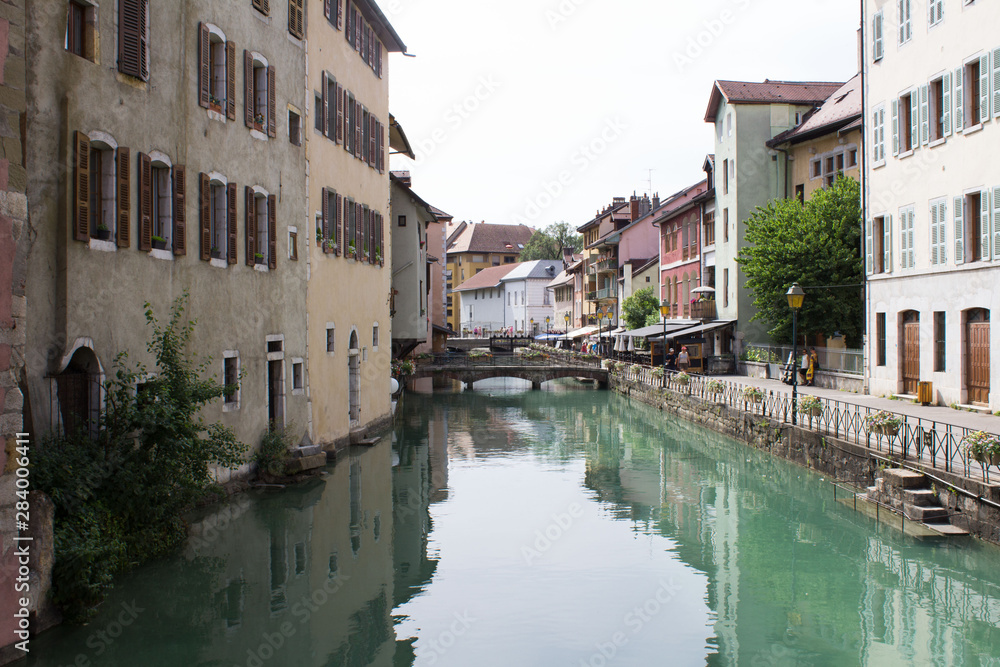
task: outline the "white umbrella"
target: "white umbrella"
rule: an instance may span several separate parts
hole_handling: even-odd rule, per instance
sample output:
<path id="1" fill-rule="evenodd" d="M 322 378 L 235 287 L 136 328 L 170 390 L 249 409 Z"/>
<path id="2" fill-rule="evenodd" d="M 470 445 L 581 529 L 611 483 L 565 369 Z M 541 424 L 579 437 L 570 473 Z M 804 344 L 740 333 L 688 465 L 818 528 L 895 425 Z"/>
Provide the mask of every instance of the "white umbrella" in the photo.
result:
<path id="1" fill-rule="evenodd" d="M 630 336 L 628 338 L 628 352 L 634 352 L 635 348 L 634 337 Z"/>
<path id="2" fill-rule="evenodd" d="M 703 294 L 701 293 L 710 294 L 715 294 L 715 289 L 711 287 L 705 286 L 700 286 L 691 290 L 691 294 Z"/>
<path id="3" fill-rule="evenodd" d="M 625 342 L 623 336 L 619 335 L 616 336 L 615 349 L 616 352 L 620 352 L 624 351 Z"/>

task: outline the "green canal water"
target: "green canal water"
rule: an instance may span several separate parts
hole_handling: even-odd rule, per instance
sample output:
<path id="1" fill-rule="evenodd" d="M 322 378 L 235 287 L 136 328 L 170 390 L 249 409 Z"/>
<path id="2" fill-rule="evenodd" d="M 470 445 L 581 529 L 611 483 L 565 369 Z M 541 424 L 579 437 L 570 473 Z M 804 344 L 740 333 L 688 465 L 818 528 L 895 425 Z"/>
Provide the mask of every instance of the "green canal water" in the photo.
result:
<path id="1" fill-rule="evenodd" d="M 476 392 L 406 396 L 394 433 L 372 448 L 352 450 L 321 480 L 281 491 L 253 492 L 191 517 L 192 537 L 177 557 L 141 568 L 122 580 L 92 623 L 84 627 L 60 627 L 32 640 L 29 665 L 280 666 L 452 665 L 457 666 L 752 665 L 1000 665 L 1000 550 L 971 540 L 919 541 L 834 501 L 832 486 L 822 477 L 613 394 L 559 381 L 533 393 L 518 381 L 477 383 Z"/>

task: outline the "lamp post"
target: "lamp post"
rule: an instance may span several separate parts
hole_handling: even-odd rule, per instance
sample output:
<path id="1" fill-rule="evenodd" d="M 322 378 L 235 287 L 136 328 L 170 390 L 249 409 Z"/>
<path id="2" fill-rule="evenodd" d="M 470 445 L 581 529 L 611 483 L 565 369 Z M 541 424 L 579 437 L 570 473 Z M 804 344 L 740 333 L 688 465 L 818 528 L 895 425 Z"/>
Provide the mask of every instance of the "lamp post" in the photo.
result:
<path id="1" fill-rule="evenodd" d="M 550 333 L 550 324 L 551 318 L 547 315 L 545 319 L 546 327 L 546 335 L 548 336 Z"/>
<path id="2" fill-rule="evenodd" d="M 529 335 L 530 337 L 534 337 L 534 331 L 533 327 L 534 323 L 534 319 L 533 318 L 529 318 Z"/>
<path id="3" fill-rule="evenodd" d="M 664 384 L 665 387 L 667 372 L 667 350 L 666 327 L 666 319 L 670 309 L 670 305 L 667 299 L 662 299 L 659 309 L 661 315 L 663 327 L 663 335 L 662 344 L 663 348 L 662 353 L 662 360 Z"/>
<path id="4" fill-rule="evenodd" d="M 797 357 L 797 313 L 803 304 L 805 293 L 801 286 L 795 281 L 786 293 L 789 306 L 792 311 L 792 327 L 793 343 L 792 366 L 792 424 L 797 425 L 797 391 L 798 369 L 799 363 Z"/>
<path id="5" fill-rule="evenodd" d="M 597 316 L 599 328 L 598 335 L 598 344 L 597 342 L 598 353 L 601 358 L 603 358 L 603 346 L 601 342 L 602 322 L 604 316 L 603 312 L 598 305 L 597 312 Z"/>
<path id="6" fill-rule="evenodd" d="M 566 313 L 564 316 L 565 325 L 566 329 L 565 333 L 567 333 L 568 334 L 570 322 L 571 317 L 569 313 Z"/>

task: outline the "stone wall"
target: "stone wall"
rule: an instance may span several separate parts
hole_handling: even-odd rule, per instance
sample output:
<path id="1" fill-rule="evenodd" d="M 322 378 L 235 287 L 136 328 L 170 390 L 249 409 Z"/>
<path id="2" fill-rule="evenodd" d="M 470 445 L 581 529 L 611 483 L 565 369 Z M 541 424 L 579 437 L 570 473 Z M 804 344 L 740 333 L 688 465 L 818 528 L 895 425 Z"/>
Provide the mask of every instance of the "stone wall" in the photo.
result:
<path id="1" fill-rule="evenodd" d="M 611 389 L 694 423 L 724 434 L 742 442 L 822 473 L 832 479 L 851 485 L 860 490 L 872 485 L 880 466 L 894 464 L 885 455 L 874 450 L 801 427 L 792 426 L 762 415 L 708 402 L 693 396 L 628 380 L 620 374 L 612 374 L 610 382 Z M 953 512 L 952 523 L 987 541 L 1000 544 L 1000 488 L 906 461 L 907 466 L 927 474 L 942 506 Z"/>

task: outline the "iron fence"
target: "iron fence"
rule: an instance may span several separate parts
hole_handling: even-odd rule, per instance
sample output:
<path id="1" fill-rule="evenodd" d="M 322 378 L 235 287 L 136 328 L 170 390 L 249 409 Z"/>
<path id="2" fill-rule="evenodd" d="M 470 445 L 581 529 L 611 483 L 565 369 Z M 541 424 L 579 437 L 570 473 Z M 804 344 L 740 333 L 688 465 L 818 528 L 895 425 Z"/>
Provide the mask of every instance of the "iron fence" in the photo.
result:
<path id="1" fill-rule="evenodd" d="M 857 349 L 822 347 L 815 347 L 821 370 L 860 375 L 864 372 L 864 351 Z M 741 355 L 741 360 L 776 364 L 786 364 L 793 351 L 791 346 L 785 346 L 762 344 L 747 344 L 744 351 Z M 803 347 L 799 346 L 797 351 L 800 355 L 811 346 Z"/>
<path id="2" fill-rule="evenodd" d="M 548 353 L 526 354 L 495 352 L 489 354 L 451 353 L 426 356 L 417 359 L 417 368 L 428 366 L 438 368 L 442 367 L 457 368 L 498 367 L 560 367 L 558 368 L 575 367 L 591 369 L 600 367 L 600 359 L 592 355 L 583 355 L 575 353 L 553 354 L 551 348 Z"/>
<path id="3" fill-rule="evenodd" d="M 875 408 L 845 401 L 815 397 L 821 407 L 803 413 L 802 401 L 806 394 L 798 394 L 796 421 L 799 427 L 867 447 L 881 454 L 967 477 L 982 478 L 989 484 L 989 466 L 971 458 L 962 442 L 974 429 L 890 411 L 881 411 Z M 784 424 L 792 424 L 793 407 L 791 391 L 757 389 L 760 398 L 744 390 L 753 386 L 732 381 L 693 375 L 678 381 L 678 373 L 661 374 L 651 367 L 632 365 L 615 368 L 611 373 L 631 382 L 637 382 L 693 396 L 705 401 L 769 418 Z M 868 426 L 868 417 L 878 412 L 887 412 L 900 423 L 898 429 L 882 431 Z"/>

